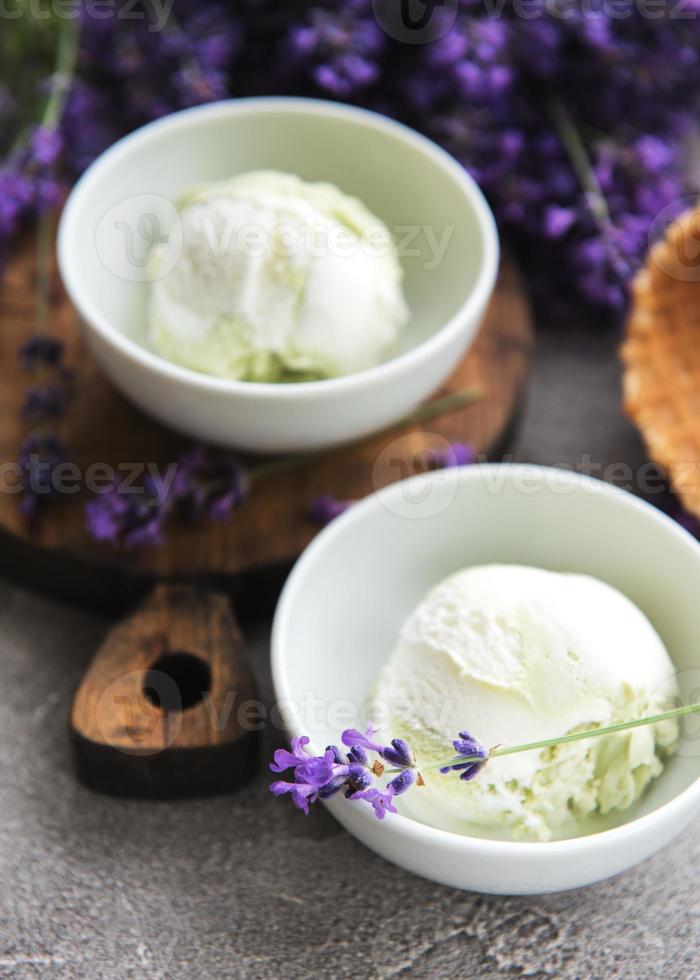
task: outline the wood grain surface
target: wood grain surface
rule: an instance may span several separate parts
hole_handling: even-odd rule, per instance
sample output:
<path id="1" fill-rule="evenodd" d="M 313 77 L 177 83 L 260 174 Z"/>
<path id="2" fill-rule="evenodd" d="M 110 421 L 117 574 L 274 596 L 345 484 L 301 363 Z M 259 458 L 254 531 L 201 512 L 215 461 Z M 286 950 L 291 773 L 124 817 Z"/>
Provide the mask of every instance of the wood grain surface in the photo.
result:
<path id="1" fill-rule="evenodd" d="M 343 498 L 358 498 L 421 469 L 427 451 L 443 449 L 446 441 L 470 442 L 484 454 L 495 444 L 514 415 L 527 373 L 532 344 L 531 314 L 515 267 L 506 262 L 484 324 L 469 354 L 436 397 L 469 386 L 478 386 L 484 397 L 476 404 L 430 422 L 425 429 L 414 426 L 377 435 L 259 483 L 250 498 L 226 525 L 171 523 L 165 547 L 126 553 L 93 543 L 85 530 L 84 509 L 87 491 L 54 499 L 36 528 L 29 529 L 18 510 L 18 496 L 3 485 L 0 500 L 1 569 L 64 595 L 67 578 L 85 595 L 98 594 L 103 583 L 111 589 L 122 576 L 150 580 L 193 578 L 222 581 L 240 578 L 249 572 L 285 566 L 299 554 L 319 529 L 308 520 L 309 503 L 324 492 Z M 59 431 L 82 474 L 95 462 L 115 467 L 149 463 L 165 469 L 191 443 L 143 415 L 111 386 L 96 366 L 81 338 L 76 316 L 55 274 L 51 298 L 51 330 L 67 344 L 66 362 L 76 374 L 75 395 Z M 0 461 L 15 461 L 26 431 L 18 412 L 29 381 L 18 365 L 17 349 L 33 330 L 35 311 L 35 268 L 33 244 L 29 242 L 8 267 L 0 293 Z"/>

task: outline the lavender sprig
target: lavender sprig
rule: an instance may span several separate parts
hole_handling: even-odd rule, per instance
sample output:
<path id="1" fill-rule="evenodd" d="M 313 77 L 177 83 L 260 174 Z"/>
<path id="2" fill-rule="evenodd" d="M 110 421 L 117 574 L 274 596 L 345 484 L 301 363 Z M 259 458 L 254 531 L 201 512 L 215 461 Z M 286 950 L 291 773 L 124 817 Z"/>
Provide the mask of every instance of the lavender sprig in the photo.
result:
<path id="1" fill-rule="evenodd" d="M 123 487 L 114 483 L 107 491 L 95 495 L 85 506 L 86 527 L 93 540 L 124 550 L 158 547 L 164 543 L 167 522 L 175 513 L 191 523 L 205 516 L 216 521 L 226 521 L 233 511 L 242 505 L 247 497 L 249 482 L 248 474 L 237 459 L 230 454 L 205 450 L 200 447 L 184 453 L 176 464 L 174 478 L 170 483 L 147 476 L 140 484 Z"/>
<path id="2" fill-rule="evenodd" d="M 455 12 L 432 10 L 438 37 L 430 44 L 410 44 L 389 38 L 378 23 L 370 0 L 349 0 L 345 3 L 304 0 L 283 6 L 268 0 L 191 4 L 177 0 L 160 22 L 156 5 L 146 5 L 144 17 L 95 16 L 88 3 L 81 12 L 80 77 L 73 83 L 58 130 L 64 169 L 73 178 L 114 139 L 137 126 L 187 105 L 230 96 L 268 94 L 313 95 L 363 104 L 403 120 L 438 140 L 473 174 L 489 197 L 503 230 L 519 247 L 534 286 L 549 296 L 575 296 L 608 311 L 620 311 L 626 302 L 628 273 L 642 261 L 656 216 L 697 189 L 687 166 L 686 146 L 695 133 L 697 92 L 700 88 L 700 29 L 697 18 L 660 17 L 651 29 L 647 11 L 631 8 L 623 19 L 601 5 L 594 13 L 569 4 L 564 19 L 543 0 L 533 1 L 525 19 L 507 3 L 499 13 L 461 2 Z M 29 16 L 5 23 L 0 42 L 0 62 L 6 76 L 0 90 L 0 254 L 42 207 L 52 188 L 42 172 L 25 173 L 25 149 L 38 162 L 55 153 L 55 145 L 44 137 L 14 153 L 15 133 L 24 128 L 34 96 L 33 78 L 26 78 L 38 51 L 46 55 L 59 23 Z M 557 136 L 558 121 L 546 107 L 548 92 L 557 92 L 586 155 L 609 216 L 611 226 L 603 233 L 575 158 Z"/>
<path id="3" fill-rule="evenodd" d="M 490 759 L 613 734 L 644 726 L 657 724 L 700 711 L 700 703 L 693 703 L 653 715 L 539 741 L 510 746 L 496 746 L 488 750 L 467 731 L 461 731 L 452 744 L 456 754 L 442 762 L 419 766 L 414 753 L 403 739 L 394 739 L 388 747 L 375 739 L 378 730 L 370 724 L 364 733 L 355 729 L 344 730 L 341 737 L 342 744 L 350 749 L 346 755 L 335 746 L 328 746 L 323 756 L 314 756 L 305 748 L 311 740 L 306 736 L 292 739 L 292 751 L 277 749 L 270 769 L 278 774 L 292 768 L 293 781 L 276 781 L 269 786 L 275 796 L 289 794 L 297 807 L 308 815 L 310 805 L 320 799 L 328 799 L 344 788 L 347 799 L 369 802 L 379 820 L 389 813 L 395 813 L 394 798 L 414 786 L 425 785 L 421 772 L 436 769 L 443 774 L 458 772 L 461 780 L 470 781 L 480 774 Z M 373 778 L 393 776 L 384 788 L 374 785 Z M 369 752 L 379 757 L 372 762 Z"/>
<path id="4" fill-rule="evenodd" d="M 141 547 L 156 547 L 164 544 L 164 526 L 171 503 L 170 497 L 162 494 L 149 478 L 138 491 L 124 494 L 116 484 L 86 504 L 85 512 L 88 531 L 95 542 L 109 544 L 116 548 L 129 550 Z"/>
<path id="5" fill-rule="evenodd" d="M 58 202 L 59 192 L 54 173 L 63 147 L 58 128 L 71 84 L 78 53 L 79 28 L 74 21 L 64 20 L 59 27 L 56 61 L 40 126 L 27 129 L 24 138 L 28 148 L 23 155 L 26 170 L 43 183 L 43 195 L 37 237 L 37 285 L 35 334 L 24 343 L 19 352 L 21 366 L 35 378 L 28 391 L 20 413 L 30 426 L 30 430 L 20 450 L 22 492 L 20 510 L 28 520 L 34 521 L 40 510 L 57 492 L 55 477 L 57 469 L 68 461 L 68 455 L 60 437 L 51 427 L 65 412 L 72 393 L 70 373 L 63 366 L 64 346 L 60 341 L 47 335 L 49 315 L 50 265 L 53 234 L 53 206 Z"/>
<path id="6" fill-rule="evenodd" d="M 247 467 L 233 454 L 198 447 L 183 454 L 176 464 L 174 481 L 169 488 L 160 487 L 155 495 L 145 483 L 122 490 L 115 484 L 106 492 L 95 495 L 86 505 L 86 527 L 92 539 L 125 550 L 148 547 L 163 545 L 167 521 L 177 515 L 191 522 L 206 517 L 211 520 L 226 521 L 247 499 L 255 483 L 294 469 L 326 454 L 318 453 L 282 458 Z M 425 404 L 392 428 L 417 424 L 466 407 L 482 396 L 479 390 L 471 388 L 458 391 Z M 353 502 L 340 505 L 329 496 L 319 503 L 317 516 L 327 522 L 333 510 L 336 514 Z M 464 448 L 460 443 L 455 450 L 444 450 L 450 460 L 464 457 Z M 120 494 L 130 498 L 120 502 Z"/>
<path id="7" fill-rule="evenodd" d="M 370 726 L 364 734 L 356 730 L 346 730 L 342 736 L 342 743 L 350 748 L 346 755 L 335 745 L 328 746 L 323 755 L 314 757 L 305 749 L 310 740 L 306 736 L 292 739 L 292 752 L 282 749 L 276 751 L 270 767 L 273 772 L 280 773 L 293 768 L 294 782 L 278 780 L 272 783 L 269 789 L 277 796 L 290 794 L 295 806 L 308 815 L 310 805 L 320 799 L 328 799 L 343 791 L 347 799 L 365 801 L 371 805 L 377 818 L 383 819 L 387 812 L 396 812 L 393 802 L 394 798 L 409 789 L 418 778 L 413 757 L 405 743 L 395 740 L 391 747 L 383 747 L 371 740 L 376 730 Z M 383 772 L 384 766 L 377 761 L 371 764 L 367 751 L 376 752 L 380 757 L 398 766 L 396 775 L 383 790 L 373 784 L 373 778 Z"/>

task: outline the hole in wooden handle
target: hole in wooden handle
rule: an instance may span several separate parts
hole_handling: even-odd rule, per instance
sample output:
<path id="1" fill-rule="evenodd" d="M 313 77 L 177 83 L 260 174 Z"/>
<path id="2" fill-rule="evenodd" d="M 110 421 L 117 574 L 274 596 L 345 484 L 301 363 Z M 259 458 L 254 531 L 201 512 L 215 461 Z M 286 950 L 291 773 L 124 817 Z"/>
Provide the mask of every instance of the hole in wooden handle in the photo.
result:
<path id="1" fill-rule="evenodd" d="M 145 675 L 143 685 L 144 696 L 153 705 L 164 711 L 183 711 L 201 702 L 211 686 L 211 673 L 209 665 L 199 656 L 185 651 L 168 651 L 154 662 Z"/>

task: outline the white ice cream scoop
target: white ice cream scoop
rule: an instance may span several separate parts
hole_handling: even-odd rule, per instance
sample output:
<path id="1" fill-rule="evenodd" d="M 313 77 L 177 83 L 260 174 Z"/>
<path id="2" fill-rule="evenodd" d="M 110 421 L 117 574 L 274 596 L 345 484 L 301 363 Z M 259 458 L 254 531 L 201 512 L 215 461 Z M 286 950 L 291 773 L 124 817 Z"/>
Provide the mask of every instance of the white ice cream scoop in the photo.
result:
<path id="1" fill-rule="evenodd" d="M 491 565 L 471 568 L 449 578 L 432 591 L 403 625 L 395 650 L 380 677 L 374 711 L 387 735 L 404 737 L 426 767 L 450 757 L 457 733 L 466 729 L 486 747 L 532 742 L 659 712 L 669 707 L 668 697 L 677 693 L 671 660 L 659 636 L 643 613 L 620 592 L 590 576 L 555 573 L 532 567 Z M 548 840 L 590 831 L 596 819 L 631 806 L 663 767 L 663 760 L 674 747 L 678 733 L 676 722 L 492 759 L 473 781 L 463 782 L 455 772 L 424 771 L 425 786 L 407 794 L 403 806 L 408 815 L 444 829 L 504 838 Z"/>
<path id="2" fill-rule="evenodd" d="M 355 373 L 378 364 L 395 342 L 409 314 L 401 289 L 402 272 L 390 231 L 358 199 L 347 196 L 330 183 L 307 183 L 292 174 L 258 171 L 191 190 L 178 200 L 182 233 L 182 253 L 175 267 L 162 276 L 159 266 L 169 257 L 165 245 L 154 255 L 151 306 L 151 339 L 158 352 L 175 363 L 221 377 L 264 382 L 322 379 Z"/>

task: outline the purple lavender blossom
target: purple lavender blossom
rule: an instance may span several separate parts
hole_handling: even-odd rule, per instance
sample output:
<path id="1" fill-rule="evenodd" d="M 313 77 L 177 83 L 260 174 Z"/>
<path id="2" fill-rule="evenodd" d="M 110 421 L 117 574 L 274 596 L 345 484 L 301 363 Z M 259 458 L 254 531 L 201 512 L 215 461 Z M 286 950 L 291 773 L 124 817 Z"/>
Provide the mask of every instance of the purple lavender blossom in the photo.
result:
<path id="1" fill-rule="evenodd" d="M 306 750 L 309 738 L 292 739 L 292 751 L 277 750 L 270 768 L 274 773 L 293 769 L 293 782 L 279 780 L 270 784 L 270 791 L 276 796 L 290 794 L 295 806 L 308 815 L 310 805 L 320 799 L 329 799 L 343 789 L 348 798 L 355 798 L 356 794 L 367 791 L 372 781 L 372 775 L 365 765 L 346 759 L 336 746 L 328 746 L 322 755 L 314 756 Z"/>
<path id="2" fill-rule="evenodd" d="M 22 473 L 21 480 L 23 493 L 20 503 L 20 512 L 30 520 L 37 516 L 39 510 L 49 499 L 57 494 L 58 490 L 57 482 L 55 478 L 58 467 L 67 462 L 67 455 L 63 443 L 55 433 L 46 432 L 30 433 L 20 449 L 19 462 Z"/>
<path id="3" fill-rule="evenodd" d="M 368 802 L 373 808 L 375 816 L 379 819 L 384 819 L 386 813 L 398 813 L 393 803 L 393 799 L 396 794 L 390 789 L 383 791 L 375 787 L 368 789 L 356 792 L 349 798 L 353 800 L 362 800 Z"/>
<path id="4" fill-rule="evenodd" d="M 85 513 L 87 530 L 93 540 L 127 550 L 143 547 L 158 547 L 164 543 L 164 524 L 168 514 L 169 501 L 162 499 L 158 489 L 147 480 L 139 493 L 126 493 L 115 484 L 107 492 L 97 495 L 85 505 Z"/>
<path id="5" fill-rule="evenodd" d="M 308 736 L 302 736 L 291 738 L 291 751 L 284 749 L 277 749 L 273 755 L 274 762 L 269 764 L 272 771 L 280 773 L 291 767 L 304 764 L 308 760 L 309 756 L 304 747 L 309 744 L 310 740 Z"/>
<path id="6" fill-rule="evenodd" d="M 410 769 L 406 769 L 394 777 L 388 784 L 388 788 L 392 795 L 396 796 L 405 792 L 413 785 L 417 778 L 416 772 Z"/>
<path id="7" fill-rule="evenodd" d="M 64 412 L 67 406 L 69 398 L 69 392 L 63 385 L 53 383 L 43 387 L 37 386 L 31 386 L 27 391 L 25 401 L 21 411 L 23 417 L 36 422 L 40 422 L 60 417 Z"/>
<path id="8" fill-rule="evenodd" d="M 0 166 L 0 254 L 6 253 L 10 238 L 54 200 L 60 188 L 51 172 L 59 163 L 67 175 L 77 176 L 93 157 L 121 134 L 181 107 L 233 95 L 309 94 L 354 101 L 400 118 L 438 140 L 471 171 L 489 197 L 503 229 L 517 249 L 538 291 L 583 300 L 606 310 L 621 311 L 627 301 L 627 281 L 646 251 L 649 231 L 656 214 L 695 189 L 685 167 L 684 146 L 695 125 L 695 108 L 688 94 L 700 88 L 700 28 L 692 21 L 662 17 L 651 30 L 642 10 L 621 19 L 601 8 L 592 15 L 571 5 L 564 21 L 541 0 L 522 19 L 507 5 L 497 19 L 472 4 L 460 3 L 457 19 L 436 42 L 419 46 L 395 44 L 379 28 L 369 0 L 310 0 L 282 6 L 270 0 L 242 0 L 234 5 L 177 3 L 156 31 L 149 17 L 120 22 L 83 15 L 79 67 L 58 130 L 29 129 L 25 149 Z M 552 92 L 564 104 L 581 135 L 610 215 L 610 229 L 600 226 L 547 108 Z M 0 118 L 8 120 L 5 148 L 12 145 L 15 129 L 33 120 L 16 121 L 16 102 L 0 91 Z"/>
<path id="9" fill-rule="evenodd" d="M 399 738 L 392 739 L 391 746 L 385 746 L 380 750 L 380 754 L 384 760 L 397 767 L 411 767 L 415 766 L 415 755 L 411 749 L 405 741 Z"/>
<path id="10" fill-rule="evenodd" d="M 23 369 L 27 371 L 34 371 L 40 367 L 55 367 L 59 365 L 62 359 L 64 351 L 64 344 L 57 339 L 41 334 L 35 334 L 24 343 L 19 351 L 20 359 Z"/>
<path id="11" fill-rule="evenodd" d="M 62 136 L 56 128 L 43 126 L 38 128 L 32 133 L 30 143 L 32 157 L 39 166 L 48 168 L 54 166 L 60 157 L 63 146 Z"/>
<path id="12" fill-rule="evenodd" d="M 269 786 L 270 790 L 276 797 L 284 794 L 289 793 L 295 806 L 302 811 L 305 815 L 309 815 L 309 804 L 315 802 L 319 797 L 319 789 L 312 784 L 300 782 L 290 783 L 283 781 L 275 781 Z"/>
<path id="13" fill-rule="evenodd" d="M 369 724 L 364 732 L 357 729 L 349 729 L 342 731 L 341 740 L 344 745 L 351 748 L 360 748 L 364 750 L 380 754 L 383 750 L 383 745 L 374 741 L 374 737 L 379 730 L 370 724 Z"/>
<path id="14" fill-rule="evenodd" d="M 476 452 L 473 446 L 465 443 L 453 442 L 446 449 L 438 451 L 433 454 L 433 459 L 435 467 L 439 469 L 448 469 L 471 464 L 475 462 L 476 458 Z"/>
<path id="15" fill-rule="evenodd" d="M 342 732 L 341 739 L 342 743 L 350 748 L 352 752 L 358 753 L 374 752 L 387 762 L 398 768 L 410 768 L 415 766 L 415 755 L 404 739 L 396 738 L 391 741 L 391 745 L 385 746 L 375 741 L 374 737 L 379 730 L 370 724 L 364 733 L 357 729 L 348 729 Z"/>
<path id="16" fill-rule="evenodd" d="M 213 520 L 223 522 L 227 521 L 234 510 L 241 506 L 247 496 L 249 483 L 247 473 L 238 459 L 229 454 L 210 451 L 198 447 L 180 457 L 172 493 L 181 513 L 187 520 L 194 521 L 206 515 Z"/>
<path id="17" fill-rule="evenodd" d="M 387 813 L 397 813 L 392 800 L 413 787 L 423 785 L 414 754 L 406 742 L 399 738 L 392 739 L 390 746 L 383 746 L 374 740 L 377 730 L 370 724 L 364 732 L 357 729 L 346 729 L 341 736 L 342 743 L 350 748 L 346 756 L 336 745 L 329 745 L 321 756 L 313 756 L 308 749 L 309 741 L 308 737 L 292 738 L 291 750 L 277 749 L 269 769 L 277 773 L 293 769 L 293 781 L 276 781 L 269 788 L 277 796 L 289 794 L 297 807 L 308 815 L 310 805 L 320 799 L 326 801 L 344 789 L 346 798 L 355 801 L 364 801 L 371 805 L 377 818 L 383 819 Z M 472 736 L 464 730 L 453 743 L 454 750 L 465 761 L 451 760 L 440 772 L 459 771 L 461 780 L 470 781 L 480 772 L 491 754 Z M 372 762 L 367 754 L 373 751 L 395 768 L 387 772 L 382 764 Z M 373 784 L 373 776 L 381 777 L 384 773 L 393 775 L 383 790 Z"/>
<path id="18" fill-rule="evenodd" d="M 544 232 L 546 236 L 552 239 L 558 239 L 563 237 L 570 230 L 577 220 L 577 214 L 574 208 L 561 206 L 556 204 L 545 207 L 544 214 Z"/>
<path id="19" fill-rule="evenodd" d="M 460 771 L 460 780 L 470 781 L 480 772 L 489 757 L 489 753 L 468 731 L 461 731 L 457 739 L 452 742 L 458 756 L 468 757 L 469 761 L 450 765 L 439 769 L 442 774 L 452 771 Z"/>
<path id="20" fill-rule="evenodd" d="M 365 767 L 369 767 L 369 758 L 364 748 L 359 745 L 354 745 L 348 750 L 347 757 L 349 761 Z"/>
<path id="21" fill-rule="evenodd" d="M 350 508 L 355 501 L 351 500 L 340 500 L 328 494 L 324 494 L 313 500 L 309 508 L 308 513 L 309 518 L 312 522 L 321 526 L 325 526 Z"/>
<path id="22" fill-rule="evenodd" d="M 222 521 L 228 519 L 234 509 L 241 505 L 247 494 L 248 480 L 246 472 L 234 458 L 226 454 L 209 452 L 198 447 L 180 458 L 173 483 L 168 487 L 162 481 L 149 477 L 144 480 L 142 486 L 131 488 L 127 491 L 115 485 L 86 504 L 86 520 L 88 532 L 94 540 L 127 550 L 140 547 L 158 547 L 164 542 L 165 523 L 176 510 L 188 520 L 195 520 L 203 516 Z"/>
<path id="23" fill-rule="evenodd" d="M 353 794 L 368 788 L 372 784 L 373 776 L 364 766 L 350 762 L 346 765 L 340 766 L 336 771 L 333 779 L 319 791 L 319 799 L 329 799 L 344 788 L 346 798 L 351 798 Z"/>
<path id="24" fill-rule="evenodd" d="M 321 94 L 346 100 L 358 97 L 380 80 L 382 72 L 380 61 L 388 40 L 373 15 L 370 0 L 354 0 L 354 2 L 339 6 L 337 10 L 323 9 L 320 5 L 310 4 L 301 24 L 289 27 L 284 47 L 290 66 L 319 89 Z"/>

